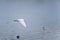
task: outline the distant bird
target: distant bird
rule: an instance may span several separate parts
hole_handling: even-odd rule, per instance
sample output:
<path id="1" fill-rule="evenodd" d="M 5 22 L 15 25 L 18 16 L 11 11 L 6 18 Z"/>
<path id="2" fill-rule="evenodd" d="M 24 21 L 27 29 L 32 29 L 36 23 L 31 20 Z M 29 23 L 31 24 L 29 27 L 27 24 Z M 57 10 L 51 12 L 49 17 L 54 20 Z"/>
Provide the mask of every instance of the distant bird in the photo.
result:
<path id="1" fill-rule="evenodd" d="M 24 19 L 17 19 L 13 21 L 15 22 L 19 22 L 20 23 L 25 27 L 26 27 L 26 23 Z"/>
<path id="2" fill-rule="evenodd" d="M 16 36 L 18 40 L 20 37 L 20 36 Z"/>

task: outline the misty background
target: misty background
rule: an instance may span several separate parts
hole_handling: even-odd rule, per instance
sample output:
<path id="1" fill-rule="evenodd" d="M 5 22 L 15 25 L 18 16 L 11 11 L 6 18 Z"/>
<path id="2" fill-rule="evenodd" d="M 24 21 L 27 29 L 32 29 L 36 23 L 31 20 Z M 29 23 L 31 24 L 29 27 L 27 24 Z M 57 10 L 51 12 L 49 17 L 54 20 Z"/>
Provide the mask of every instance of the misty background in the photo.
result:
<path id="1" fill-rule="evenodd" d="M 15 37 L 17 36 L 15 35 L 20 35 L 21 38 L 19 39 L 24 40 L 60 40 L 60 1 L 58 0 L 0 0 L 0 39 L 5 39 L 3 38 L 12 39 L 17 39 Z M 21 18 L 25 19 L 27 26 L 25 29 L 21 24 L 20 24 L 13 21 L 13 20 L 18 19 L 20 19 Z"/>

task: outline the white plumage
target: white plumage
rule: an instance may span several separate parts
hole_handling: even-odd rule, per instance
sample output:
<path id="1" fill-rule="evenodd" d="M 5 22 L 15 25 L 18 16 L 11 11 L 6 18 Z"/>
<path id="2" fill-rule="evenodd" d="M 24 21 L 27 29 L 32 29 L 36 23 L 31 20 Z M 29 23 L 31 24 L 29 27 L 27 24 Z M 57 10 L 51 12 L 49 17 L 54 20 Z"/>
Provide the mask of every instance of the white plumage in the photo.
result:
<path id="1" fill-rule="evenodd" d="M 24 19 L 18 19 L 13 21 L 21 23 L 24 27 L 26 27 L 26 23 Z"/>

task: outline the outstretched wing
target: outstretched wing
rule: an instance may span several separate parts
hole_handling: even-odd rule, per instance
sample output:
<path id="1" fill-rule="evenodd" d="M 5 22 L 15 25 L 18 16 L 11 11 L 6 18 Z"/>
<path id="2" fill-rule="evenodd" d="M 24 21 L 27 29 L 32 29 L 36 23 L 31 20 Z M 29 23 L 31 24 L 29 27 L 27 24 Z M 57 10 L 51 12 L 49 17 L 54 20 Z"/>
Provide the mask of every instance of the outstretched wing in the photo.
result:
<path id="1" fill-rule="evenodd" d="M 18 19 L 13 21 L 21 23 L 24 27 L 26 27 L 26 23 L 24 19 Z"/>

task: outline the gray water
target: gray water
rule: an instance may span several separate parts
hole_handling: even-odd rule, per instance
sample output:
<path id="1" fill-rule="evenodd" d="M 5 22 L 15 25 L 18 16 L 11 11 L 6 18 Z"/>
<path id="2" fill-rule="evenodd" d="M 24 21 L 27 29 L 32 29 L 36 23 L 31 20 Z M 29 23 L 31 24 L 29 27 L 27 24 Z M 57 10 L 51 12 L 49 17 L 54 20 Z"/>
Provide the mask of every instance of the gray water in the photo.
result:
<path id="1" fill-rule="evenodd" d="M 58 0 L 0 0 L 0 40 L 18 40 L 16 37 L 18 34 L 20 37 L 20 39 L 19 40 L 60 40 L 60 1 Z M 25 29 L 21 24 L 17 23 L 16 23 L 12 20 L 19 19 L 21 18 L 25 19 L 26 23 L 27 23 L 27 27 Z"/>

